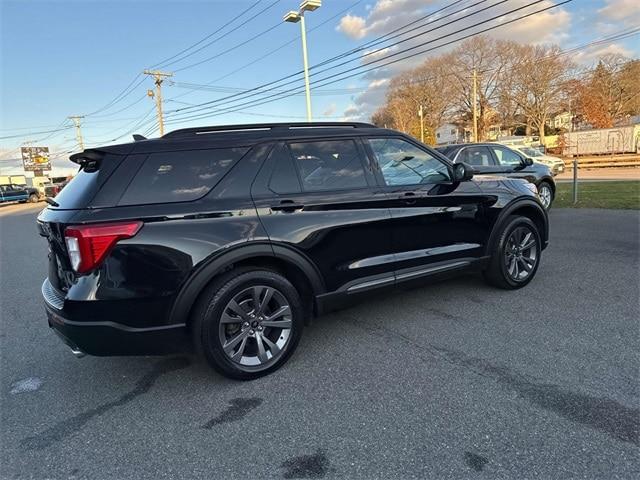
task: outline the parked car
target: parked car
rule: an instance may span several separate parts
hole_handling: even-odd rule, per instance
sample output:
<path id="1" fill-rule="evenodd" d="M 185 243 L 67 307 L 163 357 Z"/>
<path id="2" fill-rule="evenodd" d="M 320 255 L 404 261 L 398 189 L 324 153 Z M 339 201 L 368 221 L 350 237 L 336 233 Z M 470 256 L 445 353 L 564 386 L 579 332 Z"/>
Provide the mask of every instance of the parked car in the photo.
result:
<path id="1" fill-rule="evenodd" d="M 454 165 L 445 157 L 402 133 L 359 123 L 304 123 L 192 128 L 174 131 L 157 139 L 87 150 L 70 158 L 82 167 L 77 175 L 38 217 L 39 232 L 49 240 L 49 274 L 42 287 L 49 324 L 78 355 L 141 355 L 179 352 L 193 345 L 218 372 L 235 379 L 253 379 L 279 368 L 292 355 L 308 319 L 382 289 L 449 272 L 480 270 L 489 283 L 508 290 L 523 287 L 533 279 L 548 241 L 548 214 L 526 181 L 473 175 L 465 164 Z"/>
<path id="2" fill-rule="evenodd" d="M 534 162 L 531 158 L 512 148 L 494 143 L 475 143 L 471 144 L 455 144 L 436 148 L 455 163 L 463 162 L 473 167 L 476 174 L 485 174 L 498 175 L 510 178 L 520 178 L 526 180 L 536 186 L 538 195 L 546 211 L 551 207 L 555 195 L 556 187 L 551 170 L 545 165 Z"/>
<path id="3" fill-rule="evenodd" d="M 66 185 L 68 184 L 69 180 L 67 177 L 56 177 L 51 179 L 51 182 L 44 185 L 45 196 L 49 198 L 55 198 Z"/>
<path id="4" fill-rule="evenodd" d="M 12 202 L 16 201 L 22 203 L 29 202 L 33 203 L 38 202 L 40 198 L 38 190 L 35 188 L 28 187 L 25 185 L 7 184 L 5 185 L 0 185 L 0 203 L 7 202 Z"/>
<path id="5" fill-rule="evenodd" d="M 536 163 L 540 163 L 546 165 L 551 171 L 554 176 L 558 175 L 560 173 L 564 172 L 565 168 L 564 161 L 560 158 L 548 155 L 533 147 L 525 146 L 516 146 L 510 146 L 510 148 L 518 152 L 524 156 L 532 159 Z"/>

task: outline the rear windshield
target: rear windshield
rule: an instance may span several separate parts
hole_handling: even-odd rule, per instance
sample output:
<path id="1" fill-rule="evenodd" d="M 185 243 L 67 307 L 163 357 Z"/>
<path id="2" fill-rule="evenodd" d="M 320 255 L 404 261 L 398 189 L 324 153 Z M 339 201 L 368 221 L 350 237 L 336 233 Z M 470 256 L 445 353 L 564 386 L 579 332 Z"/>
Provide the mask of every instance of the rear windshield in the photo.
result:
<path id="1" fill-rule="evenodd" d="M 89 199 L 96 191 L 96 187 L 99 171 L 95 171 L 90 173 L 80 170 L 70 182 L 55 196 L 55 200 L 62 209 L 72 209 L 84 207 Z"/>
<path id="2" fill-rule="evenodd" d="M 123 156 L 103 152 L 102 156 L 98 162 L 92 162 L 91 167 L 87 169 L 81 167 L 75 176 L 62 189 L 54 198 L 60 209 L 77 209 L 86 208 L 94 197 L 104 182 L 123 159 Z"/>

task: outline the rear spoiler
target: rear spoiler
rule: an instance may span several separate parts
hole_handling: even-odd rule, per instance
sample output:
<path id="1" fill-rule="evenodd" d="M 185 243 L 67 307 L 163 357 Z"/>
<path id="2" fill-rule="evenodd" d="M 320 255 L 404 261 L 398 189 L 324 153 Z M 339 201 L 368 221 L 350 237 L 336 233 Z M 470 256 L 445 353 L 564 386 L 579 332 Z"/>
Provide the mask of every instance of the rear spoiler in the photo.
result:
<path id="1" fill-rule="evenodd" d="M 104 153 L 97 150 L 85 150 L 85 151 L 74 154 L 68 158 L 74 163 L 85 169 L 89 169 L 94 168 L 99 166 L 99 161 L 104 157 Z"/>

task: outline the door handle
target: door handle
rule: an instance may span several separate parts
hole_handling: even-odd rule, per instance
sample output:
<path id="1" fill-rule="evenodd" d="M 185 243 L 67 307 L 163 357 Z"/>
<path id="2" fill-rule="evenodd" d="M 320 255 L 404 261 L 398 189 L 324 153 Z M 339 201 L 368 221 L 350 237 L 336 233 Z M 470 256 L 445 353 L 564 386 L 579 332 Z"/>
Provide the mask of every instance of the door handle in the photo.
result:
<path id="1" fill-rule="evenodd" d="M 402 194 L 400 198 L 408 205 L 412 205 L 416 203 L 417 200 L 417 196 L 415 192 L 406 192 Z"/>
<path id="2" fill-rule="evenodd" d="M 303 209 L 304 205 L 296 202 L 292 200 L 282 200 L 279 204 L 271 206 L 271 210 L 275 211 L 292 212 Z"/>

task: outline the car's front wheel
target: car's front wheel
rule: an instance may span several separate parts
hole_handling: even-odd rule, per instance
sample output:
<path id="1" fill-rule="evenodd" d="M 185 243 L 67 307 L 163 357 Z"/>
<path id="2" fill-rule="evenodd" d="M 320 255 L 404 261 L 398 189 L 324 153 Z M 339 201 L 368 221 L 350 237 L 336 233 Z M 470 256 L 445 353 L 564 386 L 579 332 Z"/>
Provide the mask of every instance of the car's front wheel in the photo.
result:
<path id="1" fill-rule="evenodd" d="M 487 282 L 500 288 L 509 289 L 516 289 L 525 286 L 532 280 L 536 273 L 539 265 L 541 254 L 541 238 L 537 226 L 529 218 L 521 216 L 512 216 L 507 219 L 506 224 L 493 247 L 489 266 L 484 272 L 484 276 Z"/>
<path id="2" fill-rule="evenodd" d="M 242 269 L 229 271 L 209 287 L 195 309 L 192 328 L 195 346 L 211 366 L 220 373 L 230 378 L 245 380 L 257 378 L 272 372 L 284 364 L 294 351 L 301 336 L 304 324 L 302 301 L 295 287 L 284 276 L 269 270 Z"/>
<path id="3" fill-rule="evenodd" d="M 541 202 L 545 210 L 549 210 L 553 201 L 554 195 L 553 190 L 551 186 L 548 182 L 544 181 L 538 185 L 538 194 Z"/>

